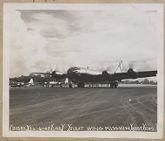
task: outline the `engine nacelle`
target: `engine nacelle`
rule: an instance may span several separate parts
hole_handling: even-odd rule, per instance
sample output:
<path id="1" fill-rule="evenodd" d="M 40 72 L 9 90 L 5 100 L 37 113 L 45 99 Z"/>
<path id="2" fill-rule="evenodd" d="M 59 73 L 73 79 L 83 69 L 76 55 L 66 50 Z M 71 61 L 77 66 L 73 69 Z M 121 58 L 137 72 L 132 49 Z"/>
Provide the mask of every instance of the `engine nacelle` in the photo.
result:
<path id="1" fill-rule="evenodd" d="M 106 71 L 103 71 L 102 74 L 104 76 L 108 76 L 110 74 Z"/>
<path id="2" fill-rule="evenodd" d="M 127 72 L 130 73 L 134 72 L 135 71 L 131 68 L 129 68 Z"/>
<path id="3" fill-rule="evenodd" d="M 135 79 L 136 78 L 138 77 L 138 73 L 136 72 L 131 68 L 129 68 L 128 71 L 127 71 L 130 76 Z"/>

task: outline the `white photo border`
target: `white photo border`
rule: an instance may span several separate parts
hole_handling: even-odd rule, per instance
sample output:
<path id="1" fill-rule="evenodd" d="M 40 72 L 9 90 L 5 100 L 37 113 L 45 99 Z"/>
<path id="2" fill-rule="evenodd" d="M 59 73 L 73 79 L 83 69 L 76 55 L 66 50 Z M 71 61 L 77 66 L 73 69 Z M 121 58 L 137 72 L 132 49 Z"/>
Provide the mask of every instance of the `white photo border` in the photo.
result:
<path id="1" fill-rule="evenodd" d="M 145 6 L 150 5 L 154 6 L 160 10 L 162 11 L 161 19 L 160 19 L 162 26 L 162 31 L 159 32 L 162 34 L 162 39 L 160 39 L 161 45 L 161 47 L 159 47 L 157 63 L 158 67 L 157 66 L 158 70 L 157 79 L 158 77 L 157 94 L 158 98 L 157 99 L 157 132 L 153 132 L 131 131 L 68 131 L 14 131 L 10 131 L 9 128 L 9 59 L 10 53 L 9 55 L 10 45 L 9 41 L 10 39 L 10 30 L 9 32 L 8 28 L 10 25 L 10 19 L 9 17 L 10 13 L 18 9 L 21 10 L 35 10 L 39 9 L 46 10 L 56 10 L 60 9 L 71 10 L 83 10 L 108 9 L 110 5 L 114 5 L 112 4 L 50 4 L 36 3 L 38 4 L 30 3 L 4 3 L 3 26 L 3 136 L 6 137 L 79 137 L 83 138 L 86 137 L 107 138 L 148 138 L 155 139 L 162 138 L 163 136 L 163 103 L 164 85 L 163 81 L 164 75 L 164 69 L 163 71 L 164 66 L 163 57 L 164 53 L 163 36 L 163 4 L 159 3 L 152 3 L 137 4 Z M 117 4 L 119 6 L 123 4 Z M 128 3 L 123 3 L 126 4 L 130 4 Z"/>

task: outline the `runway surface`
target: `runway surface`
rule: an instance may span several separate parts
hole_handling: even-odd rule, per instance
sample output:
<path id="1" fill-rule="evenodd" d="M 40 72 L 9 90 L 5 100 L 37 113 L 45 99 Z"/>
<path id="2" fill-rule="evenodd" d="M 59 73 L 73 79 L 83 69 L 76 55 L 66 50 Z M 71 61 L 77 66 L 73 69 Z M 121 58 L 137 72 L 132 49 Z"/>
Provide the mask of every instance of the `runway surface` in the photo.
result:
<path id="1" fill-rule="evenodd" d="M 50 128 L 45 128 L 51 126 L 53 130 L 66 130 L 71 129 L 81 131 L 87 130 L 130 130 L 132 129 L 150 131 L 156 131 L 157 115 L 157 91 L 156 87 L 121 87 L 117 89 L 103 88 L 76 88 L 72 89 L 66 88 L 41 88 L 29 87 L 25 88 L 10 88 L 10 130 L 26 130 L 27 124 L 31 129 L 38 130 L 50 130 Z M 69 124 L 70 125 L 76 128 L 69 128 Z M 91 129 L 89 127 L 94 127 Z"/>

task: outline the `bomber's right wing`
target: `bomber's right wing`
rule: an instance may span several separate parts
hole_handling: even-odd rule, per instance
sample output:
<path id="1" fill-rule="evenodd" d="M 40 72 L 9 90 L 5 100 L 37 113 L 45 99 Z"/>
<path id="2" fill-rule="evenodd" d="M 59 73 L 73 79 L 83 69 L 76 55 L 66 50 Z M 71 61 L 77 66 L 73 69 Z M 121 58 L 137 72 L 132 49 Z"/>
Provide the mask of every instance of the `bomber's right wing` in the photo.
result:
<path id="1" fill-rule="evenodd" d="M 129 70 L 127 71 L 129 72 L 121 73 L 114 73 L 113 79 L 115 80 L 130 79 L 142 78 L 147 77 L 151 77 L 156 76 L 157 72 L 158 71 L 146 71 L 136 72 L 131 69 Z"/>

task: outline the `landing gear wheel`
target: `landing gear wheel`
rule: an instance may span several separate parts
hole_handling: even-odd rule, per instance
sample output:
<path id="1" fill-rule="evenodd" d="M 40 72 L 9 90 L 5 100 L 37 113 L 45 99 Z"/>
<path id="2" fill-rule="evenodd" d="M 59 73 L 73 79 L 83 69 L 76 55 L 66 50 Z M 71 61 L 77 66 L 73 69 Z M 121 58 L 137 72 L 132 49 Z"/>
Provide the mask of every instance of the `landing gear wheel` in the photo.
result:
<path id="1" fill-rule="evenodd" d="M 84 82 L 80 82 L 79 84 L 78 82 L 78 88 L 84 88 L 85 85 Z"/>
<path id="2" fill-rule="evenodd" d="M 110 84 L 110 88 L 117 88 L 118 84 L 117 82 L 111 82 Z"/>
<path id="3" fill-rule="evenodd" d="M 69 84 L 69 88 L 72 88 L 72 84 Z"/>

